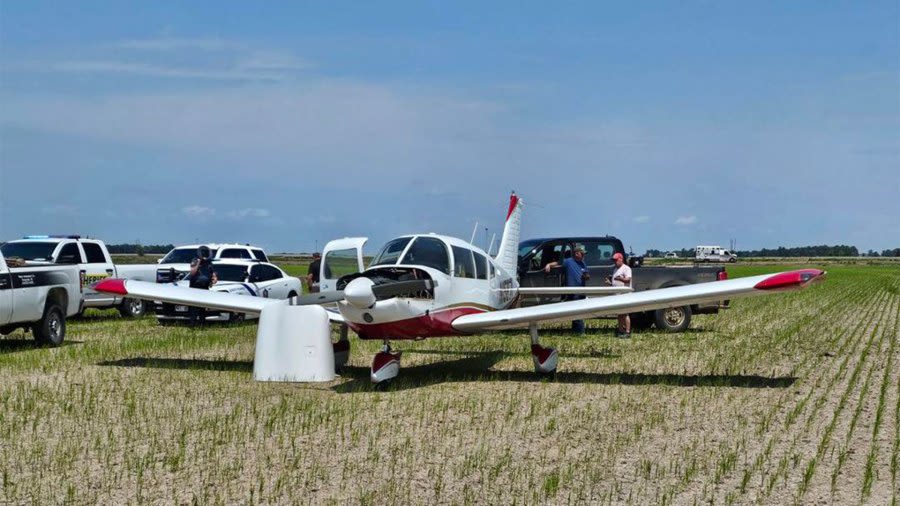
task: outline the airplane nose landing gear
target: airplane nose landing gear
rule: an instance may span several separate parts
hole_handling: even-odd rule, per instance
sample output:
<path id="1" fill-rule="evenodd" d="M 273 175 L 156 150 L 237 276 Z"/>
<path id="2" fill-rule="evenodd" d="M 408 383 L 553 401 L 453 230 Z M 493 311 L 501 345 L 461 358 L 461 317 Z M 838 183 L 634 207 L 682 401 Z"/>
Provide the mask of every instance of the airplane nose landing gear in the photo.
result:
<path id="1" fill-rule="evenodd" d="M 373 360 L 371 368 L 371 382 L 378 384 L 392 379 L 399 375 L 401 352 L 392 352 L 389 344 L 385 343 L 382 351 L 376 354 Z"/>
<path id="2" fill-rule="evenodd" d="M 558 361 L 558 353 L 556 349 L 551 347 L 544 347 L 539 344 L 539 338 L 538 334 L 537 323 L 533 322 L 529 324 L 529 330 L 532 342 L 531 351 L 535 367 L 535 371 L 540 374 L 552 374 L 556 372 Z"/>

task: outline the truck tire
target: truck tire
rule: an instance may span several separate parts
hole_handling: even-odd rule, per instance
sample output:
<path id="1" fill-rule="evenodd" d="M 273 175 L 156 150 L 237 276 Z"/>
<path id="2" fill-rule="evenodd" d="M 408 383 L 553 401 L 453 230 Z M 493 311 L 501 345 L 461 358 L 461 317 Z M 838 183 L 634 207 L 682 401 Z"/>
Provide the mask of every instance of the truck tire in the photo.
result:
<path id="1" fill-rule="evenodd" d="M 66 327 L 65 316 L 62 308 L 55 304 L 49 304 L 45 309 L 44 313 L 41 320 L 33 325 L 32 330 L 34 337 L 38 344 L 44 345 L 57 346 L 61 345 L 64 339 Z"/>
<path id="2" fill-rule="evenodd" d="M 143 300 L 130 298 L 124 298 L 118 308 L 118 309 L 122 317 L 129 318 L 137 318 L 143 316 L 146 311 L 146 306 Z"/>
<path id="3" fill-rule="evenodd" d="M 654 311 L 654 319 L 656 328 L 664 332 L 683 332 L 689 327 L 692 314 L 690 306 L 673 307 Z"/>

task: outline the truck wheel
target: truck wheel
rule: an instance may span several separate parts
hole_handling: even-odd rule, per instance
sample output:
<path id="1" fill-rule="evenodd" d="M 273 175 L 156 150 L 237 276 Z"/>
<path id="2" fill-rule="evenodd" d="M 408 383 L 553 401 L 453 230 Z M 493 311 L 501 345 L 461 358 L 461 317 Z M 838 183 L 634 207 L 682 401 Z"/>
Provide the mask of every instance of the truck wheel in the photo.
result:
<path id="1" fill-rule="evenodd" d="M 118 310 L 123 317 L 128 318 L 135 318 L 143 316 L 145 313 L 145 304 L 143 300 L 130 298 L 125 298 L 119 306 Z"/>
<path id="2" fill-rule="evenodd" d="M 690 326 L 692 312 L 690 306 L 673 307 L 654 311 L 654 318 L 657 329 L 666 332 L 683 332 Z"/>
<path id="3" fill-rule="evenodd" d="M 53 304 L 46 307 L 42 319 L 31 328 L 35 339 L 39 344 L 46 345 L 57 346 L 61 345 L 64 339 L 66 327 L 65 317 L 62 308 L 57 305 Z"/>

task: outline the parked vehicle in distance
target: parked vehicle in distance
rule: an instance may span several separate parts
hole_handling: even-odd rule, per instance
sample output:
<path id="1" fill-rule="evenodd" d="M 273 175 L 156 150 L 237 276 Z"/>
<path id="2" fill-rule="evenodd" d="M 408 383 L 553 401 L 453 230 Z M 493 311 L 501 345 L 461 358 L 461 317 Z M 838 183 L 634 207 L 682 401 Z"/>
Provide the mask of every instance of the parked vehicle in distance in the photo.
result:
<path id="1" fill-rule="evenodd" d="M 590 276 L 586 286 L 605 286 L 605 279 L 612 274 L 614 263 L 611 257 L 616 253 L 622 253 L 628 259 L 621 240 L 613 236 L 595 237 L 584 236 L 532 239 L 519 242 L 519 282 L 522 287 L 540 287 L 563 286 L 565 282 L 563 269 L 557 267 L 546 273 L 543 268 L 550 262 L 560 262 L 571 256 L 575 244 L 583 244 L 586 250 L 584 261 L 588 267 Z M 722 266 L 649 266 L 635 265 L 633 269 L 632 287 L 636 291 L 673 287 L 727 279 L 727 273 Z M 689 327 L 692 314 L 713 314 L 728 306 L 728 301 L 671 308 L 632 314 L 632 324 L 634 328 L 648 327 L 654 324 L 661 330 L 675 332 L 683 331 Z M 528 297 L 522 300 L 522 306 L 559 302 L 563 300 L 562 295 Z"/>
<path id="2" fill-rule="evenodd" d="M 665 254 L 664 258 L 678 258 L 678 254 L 675 252 L 669 252 Z"/>
<path id="3" fill-rule="evenodd" d="M 109 277 L 154 282 L 156 266 L 152 264 L 137 264 L 115 265 L 104 242 L 99 240 L 82 238 L 77 235 L 32 235 L 21 239 L 8 242 L 0 248 L 5 256 L 22 258 L 28 265 L 47 265 L 52 264 L 77 266 L 81 276 L 83 299 L 82 308 L 117 308 L 123 317 L 137 317 L 145 314 L 145 305 L 141 300 L 121 297 L 94 291 L 90 285 Z"/>
<path id="4" fill-rule="evenodd" d="M 158 261 L 155 280 L 161 283 L 179 281 L 190 272 L 190 262 L 198 256 L 198 249 L 202 244 L 178 246 L 174 248 Z M 255 260 L 266 262 L 270 261 L 262 248 L 250 245 L 209 243 L 204 245 L 210 249 L 210 260 L 232 259 Z"/>
<path id="5" fill-rule="evenodd" d="M 80 312 L 82 300 L 80 274 L 76 266 L 23 266 L 12 260 L 8 263 L 0 250 L 0 335 L 6 335 L 19 328 L 30 329 L 37 343 L 57 346 L 63 343 L 66 330 L 66 318 Z"/>
<path id="6" fill-rule="evenodd" d="M 719 246 L 708 246 L 700 245 L 695 247 L 695 260 L 703 262 L 730 262 L 732 263 L 737 261 L 737 255 Z"/>
<path id="7" fill-rule="evenodd" d="M 209 290 L 251 296 L 278 299 L 285 299 L 302 294 L 302 285 L 299 279 L 289 275 L 273 264 L 254 260 L 242 260 L 229 259 L 213 261 L 212 266 L 219 280 Z M 190 310 L 189 306 L 158 302 L 155 305 L 155 312 L 160 322 L 190 319 Z M 204 320 L 209 321 L 241 321 L 245 315 L 225 312 L 206 312 Z M 175 282 L 178 286 L 189 287 L 188 279 Z"/>

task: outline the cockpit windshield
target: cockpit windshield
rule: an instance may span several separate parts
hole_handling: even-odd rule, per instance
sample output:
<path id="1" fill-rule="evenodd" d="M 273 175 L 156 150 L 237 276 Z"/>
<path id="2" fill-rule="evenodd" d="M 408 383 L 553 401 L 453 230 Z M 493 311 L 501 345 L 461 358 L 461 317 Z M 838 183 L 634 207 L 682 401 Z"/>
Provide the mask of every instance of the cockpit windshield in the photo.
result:
<path id="1" fill-rule="evenodd" d="M 383 265 L 391 265 L 396 264 L 401 254 L 412 238 L 408 237 L 393 239 L 385 245 L 379 254 L 375 256 L 370 266 Z"/>
<path id="2" fill-rule="evenodd" d="M 450 264 L 447 249 L 441 240 L 431 237 L 420 237 L 415 239 L 400 263 L 407 265 L 417 265 L 431 267 L 449 275 L 450 273 Z"/>

